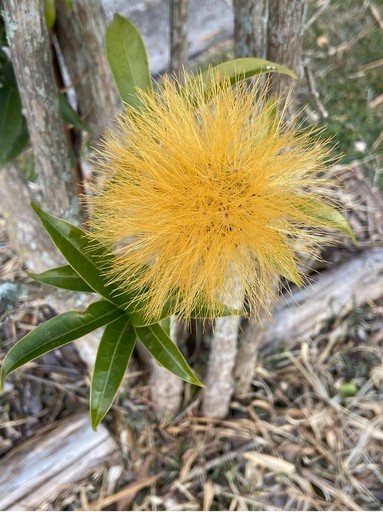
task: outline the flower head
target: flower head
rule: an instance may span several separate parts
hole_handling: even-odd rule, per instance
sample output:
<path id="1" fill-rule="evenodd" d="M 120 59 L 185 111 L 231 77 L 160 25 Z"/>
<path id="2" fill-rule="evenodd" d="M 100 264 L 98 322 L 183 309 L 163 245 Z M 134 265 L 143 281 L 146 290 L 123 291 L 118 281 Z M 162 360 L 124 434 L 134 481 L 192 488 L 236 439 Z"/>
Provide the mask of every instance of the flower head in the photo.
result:
<path id="1" fill-rule="evenodd" d="M 146 316 L 151 319 L 159 315 L 165 302 L 171 300 L 176 314 L 187 317 L 202 304 L 213 307 L 219 300 L 231 305 L 238 296 L 238 286 L 247 299 L 251 313 L 260 306 L 268 307 L 275 281 L 282 275 L 289 276 L 297 283 L 300 279 L 298 254 L 311 253 L 323 242 L 325 222 L 311 210 L 325 205 L 326 195 L 322 175 L 328 155 L 323 143 L 312 140 L 312 133 L 304 134 L 277 117 L 278 102 L 266 102 L 265 94 L 257 95 L 245 83 L 233 88 L 224 80 L 218 81 L 207 100 L 202 80 L 192 79 L 187 93 L 169 79 L 165 79 L 162 89 L 154 93 L 140 93 L 142 107 L 138 112 L 129 106 L 118 119 L 116 132 L 107 133 L 98 166 L 108 175 L 105 189 L 93 198 L 93 236 L 113 247 L 115 258 L 109 275 L 119 286 L 143 294 L 147 302 Z"/>

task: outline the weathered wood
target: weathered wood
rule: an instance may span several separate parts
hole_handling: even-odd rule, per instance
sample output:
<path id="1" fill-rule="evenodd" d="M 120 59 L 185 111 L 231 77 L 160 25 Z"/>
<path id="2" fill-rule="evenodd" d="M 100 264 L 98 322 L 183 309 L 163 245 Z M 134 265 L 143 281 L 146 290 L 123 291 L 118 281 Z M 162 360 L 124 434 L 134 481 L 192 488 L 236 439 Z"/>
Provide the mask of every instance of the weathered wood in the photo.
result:
<path id="1" fill-rule="evenodd" d="M 364 251 L 346 262 L 318 275 L 305 289 L 295 291 L 292 297 L 283 297 L 280 302 L 273 316 L 273 320 L 266 327 L 264 336 L 261 342 L 261 351 L 270 352 L 278 345 L 289 346 L 300 340 L 308 340 L 318 333 L 325 323 L 347 309 L 359 306 L 369 301 L 373 301 L 383 297 L 383 248 L 373 248 Z"/>
<path id="2" fill-rule="evenodd" d="M 3 459 L 0 477 L 0 510 L 33 510 L 40 509 L 44 504 L 49 504 L 69 486 L 81 481 L 94 471 L 99 470 L 100 465 L 115 462 L 118 456 L 118 446 L 103 425 L 99 425 L 98 432 L 93 432 L 88 415 L 81 414 L 74 417 L 70 417 L 58 424 L 51 430 L 42 429 L 43 431 L 14 449 Z"/>
<path id="3" fill-rule="evenodd" d="M 234 16 L 234 52 L 236 57 L 251 57 L 266 58 L 267 38 L 268 2 L 268 0 L 233 0 Z"/>
<path id="4" fill-rule="evenodd" d="M 180 76 L 181 72 L 187 61 L 188 51 L 188 44 L 187 40 L 188 30 L 188 22 L 189 0 L 171 0 L 170 3 L 170 71 Z"/>
<path id="5" fill-rule="evenodd" d="M 58 92 L 54 77 L 50 49 L 49 38 L 43 11 L 43 2 L 39 0 L 22 1 L 18 0 L 3 0 L 3 18 L 5 22 L 7 37 L 11 52 L 12 61 L 33 148 L 39 188 L 35 192 L 35 197 L 52 213 L 74 219 L 78 218 L 78 205 L 62 121 L 59 110 Z"/>
<path id="6" fill-rule="evenodd" d="M 68 9 L 67 0 L 57 0 L 57 18 L 55 30 L 60 48 L 73 86 L 77 95 L 79 114 L 91 129 L 90 140 L 91 144 L 96 144 L 105 128 L 110 124 L 121 104 L 118 92 L 106 59 L 105 42 L 106 20 L 101 0 L 77 0 L 72 3 L 72 7 Z"/>
<path id="7" fill-rule="evenodd" d="M 267 58 L 272 61 L 282 64 L 298 74 L 298 76 L 302 74 L 302 41 L 304 26 L 306 0 L 269 0 L 268 34 L 267 39 Z M 271 77 L 272 93 L 276 96 L 286 96 L 289 90 L 294 88 L 295 84 L 293 79 L 286 75 L 276 73 Z"/>

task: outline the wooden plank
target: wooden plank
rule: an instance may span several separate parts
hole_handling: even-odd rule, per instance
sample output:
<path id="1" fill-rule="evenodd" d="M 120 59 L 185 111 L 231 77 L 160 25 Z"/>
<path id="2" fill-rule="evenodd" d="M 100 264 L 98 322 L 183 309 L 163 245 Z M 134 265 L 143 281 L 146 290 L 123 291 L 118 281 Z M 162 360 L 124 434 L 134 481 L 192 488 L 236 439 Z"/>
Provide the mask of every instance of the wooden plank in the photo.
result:
<path id="1" fill-rule="evenodd" d="M 59 423 L 52 429 L 48 431 L 46 429 L 10 452 L 2 462 L 0 478 L 0 510 L 35 510 L 41 507 L 43 503 L 51 502 L 67 488 L 85 478 L 104 463 L 109 464 L 118 457 L 118 445 L 112 438 L 106 428 L 100 425 L 97 432 L 92 431 L 88 414 L 81 414 L 66 419 Z"/>

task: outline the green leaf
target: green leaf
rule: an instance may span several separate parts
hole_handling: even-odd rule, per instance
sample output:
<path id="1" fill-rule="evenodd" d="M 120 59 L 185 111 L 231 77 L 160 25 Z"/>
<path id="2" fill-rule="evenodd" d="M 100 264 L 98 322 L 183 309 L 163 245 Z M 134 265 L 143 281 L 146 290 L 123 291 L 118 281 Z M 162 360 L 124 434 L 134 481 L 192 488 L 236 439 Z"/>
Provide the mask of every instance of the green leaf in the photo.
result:
<path id="1" fill-rule="evenodd" d="M 28 275 L 32 278 L 42 283 L 59 288 L 68 290 L 84 292 L 92 292 L 94 291 L 75 271 L 69 264 L 61 267 L 54 268 L 39 274 L 28 273 Z"/>
<path id="2" fill-rule="evenodd" d="M 284 74 L 296 79 L 297 75 L 286 67 L 273 62 L 257 58 L 237 58 L 239 59 L 230 60 L 210 68 L 194 77 L 183 86 L 184 93 L 189 96 L 190 100 L 194 101 L 193 96 L 193 92 L 195 88 L 195 81 L 202 81 L 205 92 L 207 102 L 214 91 L 214 86 L 218 83 L 228 79 L 231 85 L 245 80 L 254 76 L 266 73 L 277 72 Z"/>
<path id="3" fill-rule="evenodd" d="M 90 288 L 117 306 L 122 308 L 129 314 L 131 321 L 134 326 L 141 326 L 157 322 L 154 320 L 150 322 L 144 318 L 140 312 L 144 306 L 137 298 L 130 295 L 128 291 L 124 293 L 115 285 L 108 284 L 105 274 L 106 269 L 111 266 L 114 257 L 102 244 L 90 239 L 84 231 L 64 220 L 47 213 L 40 209 L 36 204 L 32 203 L 32 207 L 35 211 L 55 244 L 71 266 Z"/>
<path id="4" fill-rule="evenodd" d="M 98 425 L 111 407 L 121 383 L 133 351 L 136 340 L 136 334 L 133 327 L 126 316 L 118 319 L 111 323 L 106 327 L 99 346 L 91 386 L 91 395 L 90 406 L 92 426 L 95 431 Z"/>
<path id="5" fill-rule="evenodd" d="M 122 100 L 126 103 L 136 108 L 140 107 L 140 101 L 137 95 L 137 89 L 148 90 L 152 90 L 152 84 L 146 51 L 144 43 L 139 31 L 129 20 L 115 13 L 113 20 L 108 27 L 106 33 L 106 49 L 107 59 Z"/>
<path id="6" fill-rule="evenodd" d="M 4 359 L 1 371 L 1 386 L 3 387 L 5 379 L 10 373 L 24 364 L 50 351 L 68 343 L 86 334 L 123 316 L 124 312 L 103 299 L 90 305 L 85 312 L 76 311 L 72 311 L 61 314 L 51 319 L 40 325 L 17 342 L 10 350 Z"/>
<path id="7" fill-rule="evenodd" d="M 357 241 L 354 233 L 348 221 L 337 209 L 319 201 L 313 200 L 308 200 L 300 207 L 305 213 L 317 221 L 319 221 L 326 227 L 344 232 L 350 236 L 355 245 L 357 245 Z"/>
<path id="8" fill-rule="evenodd" d="M 19 94 L 17 89 L 5 82 L 0 89 L 0 165 L 3 165 L 15 158 L 23 150 L 29 139 L 28 131 L 25 119 L 22 113 L 22 108 Z"/>
<path id="9" fill-rule="evenodd" d="M 70 265 L 83 279 L 89 286 L 93 290 L 111 302 L 116 303 L 120 305 L 124 304 L 125 297 L 120 296 L 116 298 L 112 296 L 114 295 L 114 289 L 111 285 L 107 285 L 102 273 L 111 262 L 111 257 L 105 252 L 106 250 L 103 246 L 95 241 L 91 240 L 83 230 L 66 221 L 41 210 L 36 204 L 32 203 L 32 208 L 34 209 L 56 246 L 67 260 Z"/>
<path id="10" fill-rule="evenodd" d="M 55 23 L 57 14 L 56 11 L 56 0 L 44 0 L 44 12 L 46 23 L 48 30 L 52 29 Z"/>
<path id="11" fill-rule="evenodd" d="M 187 382 L 200 386 L 204 386 L 195 375 L 187 363 L 182 354 L 177 347 L 159 324 L 158 323 L 153 325 L 138 328 L 136 327 L 135 329 L 137 336 L 146 348 L 157 361 L 161 365 L 171 372 Z"/>
<path id="12" fill-rule="evenodd" d="M 238 82 L 260 74 L 275 72 L 285 74 L 297 80 L 297 75 L 286 67 L 277 63 L 258 58 L 236 58 L 238 59 L 229 60 L 210 68 L 202 73 L 203 80 L 207 86 L 215 84 L 216 76 L 228 77 L 232 85 Z"/>
<path id="13" fill-rule="evenodd" d="M 77 112 L 73 109 L 68 100 L 65 94 L 59 93 L 59 103 L 60 113 L 63 120 L 67 123 L 80 130 L 83 130 L 89 132 L 91 131 L 89 127 L 82 121 Z"/>

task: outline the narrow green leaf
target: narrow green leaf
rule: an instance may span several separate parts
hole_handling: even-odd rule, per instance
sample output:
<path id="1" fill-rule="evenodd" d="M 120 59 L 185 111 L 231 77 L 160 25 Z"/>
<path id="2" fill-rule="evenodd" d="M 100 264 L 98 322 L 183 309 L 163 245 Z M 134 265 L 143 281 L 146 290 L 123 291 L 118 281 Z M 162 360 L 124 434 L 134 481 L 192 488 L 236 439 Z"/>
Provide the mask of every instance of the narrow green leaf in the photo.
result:
<path id="1" fill-rule="evenodd" d="M 232 84 L 234 84 L 238 82 L 260 74 L 275 72 L 285 74 L 297 80 L 297 75 L 286 67 L 277 63 L 258 58 L 236 58 L 238 59 L 229 60 L 210 68 L 201 74 L 207 86 L 212 85 L 216 80 L 216 76 L 227 77 L 229 78 Z"/>
<path id="2" fill-rule="evenodd" d="M 140 33 L 134 25 L 129 20 L 118 14 L 115 14 L 113 20 L 108 27 L 106 33 L 106 51 L 108 62 L 121 97 L 124 102 L 136 108 L 140 107 L 140 101 L 137 95 L 137 89 L 148 90 L 152 89 L 152 84 L 146 51 L 144 43 Z"/>
<path id="3" fill-rule="evenodd" d="M 137 336 L 146 348 L 158 362 L 161 365 L 171 372 L 187 382 L 200 386 L 204 386 L 195 375 L 187 363 L 182 354 L 177 347 L 159 324 L 158 323 L 145 327 L 135 328 Z"/>
<path id="4" fill-rule="evenodd" d="M 314 219 L 323 223 L 326 227 L 344 232 L 350 236 L 355 245 L 357 245 L 357 241 L 354 233 L 348 221 L 337 209 L 319 201 L 313 200 L 308 200 L 300 207 L 305 213 Z"/>
<path id="5" fill-rule="evenodd" d="M 105 248 L 100 244 L 90 239 L 84 231 L 78 227 L 66 221 L 41 210 L 36 204 L 32 203 L 32 208 L 34 209 L 56 246 L 67 260 L 70 265 L 83 279 L 89 286 L 92 289 L 108 300 L 114 303 L 116 301 L 120 305 L 124 303 L 124 297 L 113 298 L 114 288 L 106 283 L 102 273 L 111 261 L 111 256 L 105 253 Z"/>
<path id="6" fill-rule="evenodd" d="M 70 265 L 65 265 L 65 266 L 54 268 L 39 274 L 28 273 L 28 275 L 32 278 L 42 283 L 59 288 L 68 290 L 84 292 L 92 292 L 94 291 L 75 271 Z"/>
<path id="7" fill-rule="evenodd" d="M 4 165 L 21 153 L 28 141 L 29 137 L 26 122 L 22 112 L 21 100 L 17 89 L 5 82 L 0 89 L 0 165 Z"/>
<path id="8" fill-rule="evenodd" d="M 91 393 L 90 406 L 92 425 L 93 429 L 95 430 L 112 405 L 123 378 L 134 348 L 136 340 L 136 334 L 134 329 L 129 320 L 124 316 L 107 325 L 102 337 L 97 354 L 91 386 Z"/>
<path id="9" fill-rule="evenodd" d="M 273 62 L 257 58 L 239 58 L 224 62 L 220 64 L 210 68 L 199 75 L 193 78 L 184 85 L 183 90 L 186 95 L 193 101 L 193 92 L 195 88 L 195 82 L 202 80 L 207 102 L 210 98 L 213 91 L 214 93 L 214 86 L 219 82 L 229 79 L 229 83 L 232 85 L 258 75 L 266 73 L 277 72 L 284 74 L 296 79 L 297 75 L 286 67 Z"/>
<path id="10" fill-rule="evenodd" d="M 59 93 L 59 103 L 60 113 L 62 118 L 66 123 L 71 125 L 79 130 L 83 130 L 89 132 L 90 132 L 90 128 L 84 123 L 76 111 L 72 107 L 69 102 L 65 94 Z"/>
<path id="11" fill-rule="evenodd" d="M 47 213 L 40 209 L 36 204 L 32 203 L 32 207 L 35 211 L 55 244 L 71 266 L 90 288 L 117 306 L 122 308 L 129 314 L 131 321 L 134 326 L 143 326 L 156 321 L 148 322 L 140 312 L 144 306 L 136 299 L 133 306 L 133 298 L 128 291 L 124 293 L 114 285 L 108 284 L 105 275 L 105 271 L 112 264 L 113 256 L 102 244 L 90 239 L 84 231 L 64 220 Z"/>
<path id="12" fill-rule="evenodd" d="M 56 0 L 44 0 L 44 12 L 46 23 L 48 30 L 52 29 L 55 23 L 57 14 L 56 11 Z"/>
<path id="13" fill-rule="evenodd" d="M 40 325 L 17 342 L 10 350 L 4 359 L 1 371 L 1 387 L 3 387 L 5 379 L 10 373 L 24 364 L 48 352 L 79 338 L 84 335 L 123 316 L 124 312 L 103 299 L 90 305 L 85 312 L 76 311 L 72 311 L 61 314 L 51 319 Z"/>

